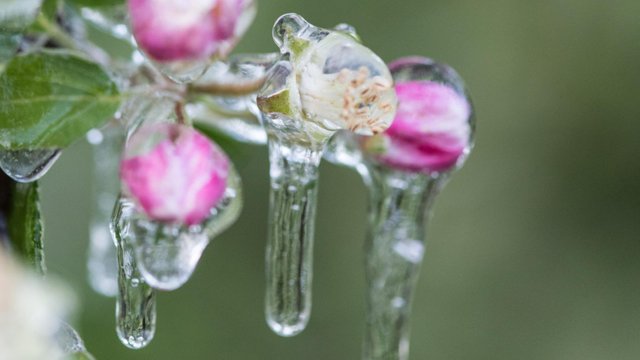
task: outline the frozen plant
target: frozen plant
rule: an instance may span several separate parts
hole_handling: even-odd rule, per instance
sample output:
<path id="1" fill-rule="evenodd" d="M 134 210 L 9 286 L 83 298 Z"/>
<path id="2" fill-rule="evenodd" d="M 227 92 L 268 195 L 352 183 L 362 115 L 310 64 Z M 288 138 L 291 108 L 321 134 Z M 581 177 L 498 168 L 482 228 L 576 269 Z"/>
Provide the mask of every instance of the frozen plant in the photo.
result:
<path id="1" fill-rule="evenodd" d="M 53 0 L 7 0 L 0 4 L 0 168 L 8 176 L 0 175 L 0 238 L 39 273 L 45 273 L 37 182 L 69 145 L 86 136 L 94 155 L 94 189 L 88 265 L 90 284 L 100 294 L 116 297 L 116 332 L 123 345 L 136 349 L 149 345 L 155 333 L 157 292 L 176 290 L 189 280 L 208 245 L 237 220 L 242 207 L 242 182 L 223 145 L 232 141 L 268 146 L 270 169 L 270 205 L 266 238 L 266 282 L 265 313 L 268 326 L 280 336 L 294 336 L 306 328 L 311 312 L 314 230 L 320 162 L 322 158 L 358 169 L 370 191 L 370 228 L 366 239 L 367 292 L 367 326 L 364 359 L 407 359 L 411 297 L 424 250 L 424 229 L 431 202 L 452 171 L 461 166 L 471 147 L 473 132 L 473 108 L 461 80 L 451 68 L 424 58 L 405 58 L 388 65 L 361 41 L 354 28 L 344 23 L 331 28 L 316 27 L 297 14 L 284 14 L 276 20 L 271 33 L 278 51 L 262 54 L 233 54 L 233 50 L 251 24 L 257 9 L 255 0 Z M 85 353 L 82 341 L 74 329 L 62 324 L 55 336 L 67 352 Z"/>

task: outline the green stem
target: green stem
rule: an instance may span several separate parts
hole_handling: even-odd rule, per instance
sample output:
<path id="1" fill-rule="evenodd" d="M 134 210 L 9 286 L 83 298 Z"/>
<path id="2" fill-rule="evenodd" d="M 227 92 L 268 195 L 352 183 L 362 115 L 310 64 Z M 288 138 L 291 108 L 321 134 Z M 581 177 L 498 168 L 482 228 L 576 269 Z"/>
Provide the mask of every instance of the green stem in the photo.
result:
<path id="1" fill-rule="evenodd" d="M 36 20 L 37 24 L 41 26 L 44 29 L 51 39 L 55 40 L 60 45 L 67 48 L 75 50 L 82 51 L 78 46 L 75 40 L 57 24 L 49 20 L 44 14 L 40 13 Z"/>
<path id="2" fill-rule="evenodd" d="M 240 96 L 249 95 L 257 92 L 261 88 L 264 83 L 264 78 L 260 78 L 253 81 L 239 84 L 227 83 L 216 83 L 212 82 L 205 84 L 190 84 L 187 89 L 190 94 L 200 94 L 222 96 Z"/>

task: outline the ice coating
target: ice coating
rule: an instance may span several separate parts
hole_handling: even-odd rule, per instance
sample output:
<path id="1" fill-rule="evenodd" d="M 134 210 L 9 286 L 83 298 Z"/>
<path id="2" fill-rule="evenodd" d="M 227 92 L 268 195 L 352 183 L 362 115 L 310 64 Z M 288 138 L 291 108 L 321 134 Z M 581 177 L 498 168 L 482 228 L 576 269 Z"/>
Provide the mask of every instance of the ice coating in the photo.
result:
<path id="1" fill-rule="evenodd" d="M 396 81 L 395 87 L 399 101 L 398 109 L 392 125 L 383 134 L 363 140 L 363 149 L 377 161 L 393 168 L 404 170 L 431 173 L 439 173 L 448 171 L 461 163 L 471 146 L 472 129 L 472 106 L 464 91 L 464 87 L 454 71 L 448 67 L 423 58 L 406 58 L 392 64 L 392 72 Z"/>
<path id="2" fill-rule="evenodd" d="M 285 116 L 307 121 L 330 132 L 346 129 L 362 135 L 372 135 L 383 131 L 390 125 L 395 113 L 396 99 L 392 78 L 387 67 L 379 57 L 344 31 L 335 31 L 318 28 L 308 23 L 297 14 L 285 14 L 274 25 L 274 39 L 283 54 L 283 62 L 288 63 L 289 71 L 282 71 L 283 66 L 272 68 L 271 81 L 258 96 L 258 103 L 262 111 L 268 114 L 279 113 Z M 286 75 L 286 80 L 278 78 Z M 279 87 L 272 84 L 279 83 Z"/>
<path id="3" fill-rule="evenodd" d="M 383 61 L 356 40 L 353 29 L 341 25 L 338 30 L 324 30 L 311 25 L 297 14 L 285 14 L 276 21 L 273 30 L 273 37 L 282 54 L 280 60 L 269 69 L 264 84 L 256 97 L 268 139 L 270 170 L 270 200 L 269 225 L 266 254 L 266 283 L 265 312 L 267 323 L 274 332 L 281 336 L 293 336 L 304 330 L 310 318 L 311 308 L 313 248 L 319 165 L 324 148 L 332 135 L 341 130 L 366 135 L 382 132 L 388 127 L 395 114 L 396 98 L 390 73 Z"/>
<path id="4" fill-rule="evenodd" d="M 189 1 L 177 0 L 128 0 L 128 6 L 134 34 L 139 46 L 153 59 L 160 62 L 182 60 L 193 60 L 204 59 L 214 56 L 225 56 L 245 31 L 255 15 L 254 0 L 193 0 Z"/>
<path id="5" fill-rule="evenodd" d="M 226 187 L 229 165 L 229 160 L 223 152 L 207 138 L 191 128 L 175 124 L 156 124 L 139 129 L 131 138 L 125 150 L 125 154 L 120 169 L 122 181 L 126 190 L 135 200 L 140 209 L 151 219 L 165 222 L 192 225 L 199 223 L 208 216 L 210 211 L 222 197 Z"/>

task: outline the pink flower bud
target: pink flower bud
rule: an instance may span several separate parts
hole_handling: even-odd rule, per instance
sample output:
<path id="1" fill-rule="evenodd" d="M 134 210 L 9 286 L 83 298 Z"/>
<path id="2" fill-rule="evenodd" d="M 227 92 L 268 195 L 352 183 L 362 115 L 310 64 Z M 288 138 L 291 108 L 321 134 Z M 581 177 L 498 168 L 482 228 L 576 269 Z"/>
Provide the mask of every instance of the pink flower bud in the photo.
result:
<path id="1" fill-rule="evenodd" d="M 253 0 L 127 0 L 134 34 L 139 46 L 152 58 L 159 61 L 196 60 L 208 58 L 212 56 L 223 56 L 228 53 L 248 27 L 255 14 Z"/>
<path id="2" fill-rule="evenodd" d="M 389 166 L 411 171 L 436 172 L 442 172 L 448 170 L 457 164 L 459 160 L 470 146 L 471 127 L 469 121 L 471 113 L 471 106 L 466 98 L 448 85 L 433 81 L 422 80 L 418 81 L 413 80 L 397 83 L 395 87 L 399 103 L 396 116 L 390 128 L 381 135 L 383 139 L 369 139 L 369 144 L 365 144 L 369 151 L 374 153 L 377 160 Z"/>
<path id="3" fill-rule="evenodd" d="M 152 220 L 190 225 L 198 224 L 208 216 L 211 210 L 222 197 L 226 187 L 229 167 L 229 161 L 224 152 L 208 139 L 190 127 L 174 124 L 156 124 L 139 129 L 130 139 L 126 147 L 120 170 L 125 190 L 134 199 L 141 210 Z"/>

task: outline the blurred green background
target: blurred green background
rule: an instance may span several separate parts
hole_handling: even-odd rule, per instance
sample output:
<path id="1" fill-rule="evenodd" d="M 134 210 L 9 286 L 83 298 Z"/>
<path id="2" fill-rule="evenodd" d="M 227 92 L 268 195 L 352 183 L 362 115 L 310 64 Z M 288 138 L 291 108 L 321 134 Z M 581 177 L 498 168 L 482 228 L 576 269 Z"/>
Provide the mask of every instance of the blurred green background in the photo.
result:
<path id="1" fill-rule="evenodd" d="M 474 97 L 478 118 L 476 146 L 465 167 L 457 173 L 439 197 L 430 226 L 427 251 L 414 307 L 411 358 L 466 360 L 640 359 L 640 144 L 637 138 L 640 127 L 640 0 L 445 1 L 441 0 L 368 1 L 364 0 L 261 0 L 257 19 L 238 51 L 275 51 L 269 29 L 279 14 L 296 11 L 318 26 L 329 27 L 344 21 L 355 25 L 366 44 L 387 61 L 403 55 L 426 55 L 454 66 L 466 80 Z M 246 196 L 245 209 L 238 223 L 209 246 L 192 280 L 176 292 L 159 294 L 157 336 L 147 349 L 132 351 L 119 344 L 114 331 L 114 300 L 95 295 L 86 284 L 85 256 L 88 234 L 91 157 L 89 146 L 82 141 L 67 150 L 42 182 L 49 269 L 75 287 L 82 304 L 75 323 L 91 352 L 99 359 L 243 359 L 359 359 L 364 317 L 364 283 L 362 246 L 365 229 L 365 191 L 357 174 L 325 163 L 322 168 L 316 237 L 313 312 L 308 329 L 295 338 L 283 339 L 270 332 L 263 319 L 263 263 L 268 203 L 267 157 L 265 148 L 248 147 L 248 158 L 238 166 L 243 177 Z"/>

